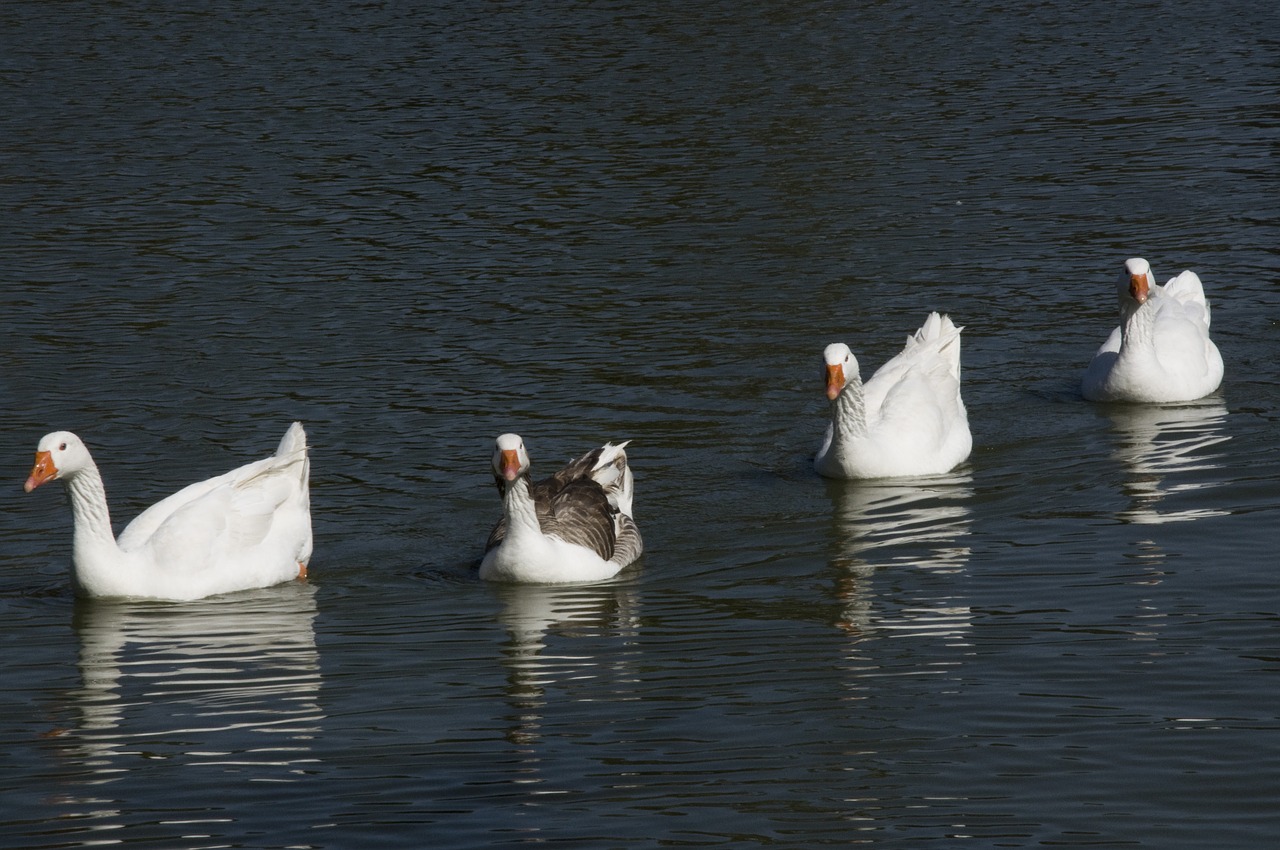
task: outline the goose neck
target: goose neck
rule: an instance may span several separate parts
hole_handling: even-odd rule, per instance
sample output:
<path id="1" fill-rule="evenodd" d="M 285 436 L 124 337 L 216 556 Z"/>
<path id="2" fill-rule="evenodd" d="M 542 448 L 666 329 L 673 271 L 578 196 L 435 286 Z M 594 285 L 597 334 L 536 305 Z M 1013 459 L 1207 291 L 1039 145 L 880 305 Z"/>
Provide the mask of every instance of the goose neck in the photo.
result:
<path id="1" fill-rule="evenodd" d="M 506 486 L 503 494 L 504 508 L 508 521 L 508 534 L 524 531 L 540 532 L 535 503 L 530 493 L 529 479 L 527 475 L 520 475 Z"/>
<path id="2" fill-rule="evenodd" d="M 865 400 L 862 382 L 859 376 L 855 374 L 832 403 L 832 418 L 837 435 L 853 437 L 865 435 L 867 431 Z"/>
<path id="3" fill-rule="evenodd" d="M 65 481 L 70 497 L 74 523 L 74 546 L 77 562 L 83 560 L 81 556 L 91 551 L 107 549 L 117 550 L 103 483 L 97 467 L 90 465 Z"/>
<path id="4" fill-rule="evenodd" d="M 1152 347 L 1154 337 L 1154 321 L 1155 313 L 1154 306 L 1148 302 L 1140 305 L 1136 304 L 1129 306 L 1122 313 L 1121 321 L 1122 331 L 1122 346 L 1129 347 Z"/>

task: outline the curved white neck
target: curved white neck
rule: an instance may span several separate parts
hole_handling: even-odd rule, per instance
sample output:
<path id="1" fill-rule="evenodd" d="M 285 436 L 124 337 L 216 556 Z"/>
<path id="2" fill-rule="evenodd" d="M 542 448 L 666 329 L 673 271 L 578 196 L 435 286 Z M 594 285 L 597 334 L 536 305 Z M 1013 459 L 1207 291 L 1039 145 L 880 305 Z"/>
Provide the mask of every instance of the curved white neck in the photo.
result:
<path id="1" fill-rule="evenodd" d="M 113 533 L 103 482 L 97 467 L 92 463 L 64 481 L 70 495 L 74 524 L 73 559 L 78 570 L 101 560 L 104 553 L 119 554 L 119 549 Z"/>
<path id="2" fill-rule="evenodd" d="M 865 436 L 867 432 L 867 427 L 863 386 L 860 375 L 855 374 L 847 383 L 843 390 L 831 404 L 831 416 L 835 439 Z"/>

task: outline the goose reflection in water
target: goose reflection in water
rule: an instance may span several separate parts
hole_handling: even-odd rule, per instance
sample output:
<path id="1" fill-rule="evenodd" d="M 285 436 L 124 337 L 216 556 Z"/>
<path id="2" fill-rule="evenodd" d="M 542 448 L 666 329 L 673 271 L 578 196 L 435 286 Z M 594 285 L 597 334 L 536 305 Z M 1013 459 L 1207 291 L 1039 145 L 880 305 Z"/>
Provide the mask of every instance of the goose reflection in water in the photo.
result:
<path id="1" fill-rule="evenodd" d="M 970 532 L 971 512 L 966 503 L 973 495 L 971 476 L 964 472 L 926 478 L 827 483 L 832 502 L 837 574 L 837 594 L 843 606 L 840 627 L 851 634 L 865 637 L 878 631 L 891 636 L 930 635 L 956 641 L 968 630 L 971 609 L 954 595 L 955 583 L 948 583 L 948 594 L 934 598 L 915 598 L 890 613 L 871 590 L 878 570 L 887 567 L 922 569 L 941 574 L 962 573 L 967 566 L 971 549 L 962 542 Z"/>
<path id="2" fill-rule="evenodd" d="M 82 687 L 71 694 L 72 710 L 79 715 L 79 724 L 58 737 L 67 758 L 84 766 L 86 785 L 103 786 L 127 779 L 131 771 L 145 770 L 158 759 L 181 765 L 243 774 L 246 781 L 298 781 L 314 761 L 310 742 L 319 732 L 323 716 L 319 702 L 321 676 L 313 626 L 316 613 L 315 588 L 298 583 L 187 603 L 110 600 L 78 600 L 73 623 L 79 638 Z M 125 816 L 137 802 L 113 810 L 101 787 L 82 802 L 93 807 L 83 814 L 93 820 Z M 150 806 L 163 809 L 165 800 L 153 800 Z M 90 829 L 110 829 L 112 824 L 98 824 Z"/>
<path id="3" fill-rule="evenodd" d="M 1157 524 L 1224 515 L 1225 511 L 1203 508 L 1191 508 L 1161 512 L 1156 507 L 1168 496 L 1215 486 L 1223 482 L 1211 473 L 1221 468 L 1221 453 L 1208 450 L 1230 439 L 1225 430 L 1227 409 L 1219 400 L 1177 406 L 1116 406 L 1107 411 L 1119 443 L 1112 457 L 1124 463 L 1129 473 L 1123 488 L 1130 499 L 1130 506 L 1119 515 L 1123 521 L 1138 524 Z M 1174 484 L 1165 481 L 1177 477 Z"/>
<path id="4" fill-rule="evenodd" d="M 612 650 L 603 661 L 592 652 L 600 643 L 586 639 L 603 635 L 624 641 L 638 632 L 637 594 L 628 584 L 606 583 L 589 585 L 556 585 L 504 584 L 494 586 L 502 606 L 497 619 L 507 628 L 511 640 L 503 652 L 508 674 L 507 694 L 513 710 L 509 741 L 522 746 L 538 743 L 549 688 L 571 687 L 573 682 L 608 676 L 618 679 L 620 691 L 626 690 L 630 654 Z M 529 758 L 527 767 L 536 771 L 536 757 Z"/>

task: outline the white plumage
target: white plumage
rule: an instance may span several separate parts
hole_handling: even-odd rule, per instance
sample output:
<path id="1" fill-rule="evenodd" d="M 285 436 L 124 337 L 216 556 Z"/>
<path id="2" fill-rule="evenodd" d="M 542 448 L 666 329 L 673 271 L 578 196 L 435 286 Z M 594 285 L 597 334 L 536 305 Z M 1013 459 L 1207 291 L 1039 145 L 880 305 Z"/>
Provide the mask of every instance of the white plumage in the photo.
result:
<path id="1" fill-rule="evenodd" d="M 825 378 L 830 405 L 830 419 L 822 445 L 815 458 L 816 472 L 830 478 L 860 479 L 945 474 L 968 457 L 973 444 L 960 389 L 960 331 L 947 316 L 930 313 L 921 328 L 907 338 L 904 350 L 884 364 L 863 384 L 856 359 L 845 343 L 830 344 L 824 351 Z"/>
<path id="2" fill-rule="evenodd" d="M 40 440 L 33 469 L 24 487 L 28 493 L 49 480 L 63 480 L 70 495 L 74 521 L 73 564 L 77 592 L 92 597 L 134 597 L 187 600 L 233 591 L 267 586 L 305 575 L 312 551 L 309 499 L 309 465 L 305 432 L 300 423 L 291 425 L 273 456 L 191 485 L 151 506 L 114 537 L 102 478 L 85 444 L 71 431 L 52 432 Z"/>
<path id="3" fill-rule="evenodd" d="M 1081 390 L 1088 400 L 1157 403 L 1198 399 L 1216 390 L 1222 381 L 1224 367 L 1220 353 L 1209 337 L 1210 312 L 1199 277 L 1193 271 L 1185 271 L 1162 286 L 1156 286 L 1148 261 L 1139 257 L 1128 260 L 1118 282 L 1119 323 L 1096 353 L 1083 375 Z"/>

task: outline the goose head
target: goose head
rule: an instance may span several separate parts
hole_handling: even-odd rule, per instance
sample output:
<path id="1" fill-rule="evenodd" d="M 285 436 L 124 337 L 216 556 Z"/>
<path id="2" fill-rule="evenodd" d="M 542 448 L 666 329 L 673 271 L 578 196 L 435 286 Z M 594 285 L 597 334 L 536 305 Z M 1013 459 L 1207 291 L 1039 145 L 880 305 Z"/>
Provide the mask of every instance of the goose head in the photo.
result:
<path id="1" fill-rule="evenodd" d="M 492 463 L 495 479 L 501 487 L 504 483 L 513 481 L 528 471 L 531 465 L 530 460 L 520 436 L 512 433 L 507 433 L 499 436 L 495 441 Z"/>
<path id="2" fill-rule="evenodd" d="M 1129 299 L 1140 305 L 1145 303 L 1149 296 L 1151 288 L 1154 284 L 1154 279 L 1148 261 L 1142 258 L 1131 258 L 1125 262 L 1125 269 L 1118 282 L 1118 294 L 1122 305 Z"/>
<path id="3" fill-rule="evenodd" d="M 37 448 L 35 462 L 29 476 L 24 485 L 24 491 L 29 493 L 46 482 L 70 477 L 92 464 L 92 460 L 88 451 L 84 444 L 75 434 L 65 431 L 59 431 L 48 434 L 41 439 Z"/>
<path id="4" fill-rule="evenodd" d="M 843 343 L 833 343 L 824 349 L 824 378 L 826 386 L 826 394 L 829 400 L 835 400 L 849 382 L 858 376 L 859 372 L 857 361 L 849 347 Z"/>

